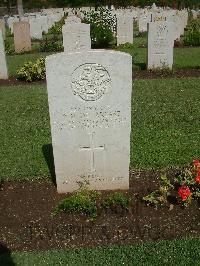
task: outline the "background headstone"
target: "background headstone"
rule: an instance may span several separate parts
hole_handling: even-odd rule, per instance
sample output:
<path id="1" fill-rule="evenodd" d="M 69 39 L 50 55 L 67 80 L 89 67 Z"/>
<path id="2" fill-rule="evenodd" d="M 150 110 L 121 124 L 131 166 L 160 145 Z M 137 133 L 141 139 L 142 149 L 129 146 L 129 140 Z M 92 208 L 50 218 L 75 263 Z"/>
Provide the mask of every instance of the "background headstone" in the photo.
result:
<path id="1" fill-rule="evenodd" d="M 69 15 L 65 20 L 65 24 L 68 24 L 73 23 L 71 24 L 77 23 L 81 23 L 81 18 L 80 18 L 75 15 Z"/>
<path id="2" fill-rule="evenodd" d="M 69 54 L 63 53 L 47 57 L 46 64 L 47 85 L 52 138 L 57 185 L 58 193 L 64 193 L 73 191 L 79 188 L 79 184 L 84 182 L 85 178 L 89 183 L 89 189 L 106 190 L 129 189 L 130 136 L 131 126 L 131 102 L 132 80 L 132 59 L 130 55 L 120 52 L 100 50 L 92 50 L 82 52 Z"/>
<path id="3" fill-rule="evenodd" d="M 31 39 L 40 39 L 38 40 L 42 39 L 42 27 L 40 18 L 32 18 L 29 20 L 30 26 L 30 31 Z"/>
<path id="4" fill-rule="evenodd" d="M 22 22 L 18 22 L 14 23 L 13 27 L 14 37 L 15 52 L 18 53 L 26 51 L 30 51 L 31 49 L 31 43 L 30 30 L 30 26 L 29 22 L 21 21 Z"/>
<path id="5" fill-rule="evenodd" d="M 174 37 L 173 28 L 173 23 L 163 22 L 158 23 L 150 22 L 148 25 L 148 69 L 153 69 L 158 68 L 162 69 L 167 68 L 172 69 L 173 61 L 173 46 L 174 42 L 173 35 Z"/>
<path id="6" fill-rule="evenodd" d="M 79 51 L 86 50 L 90 50 L 91 48 L 90 28 L 90 26 L 89 24 L 79 23 L 73 23 L 69 22 L 71 23 L 67 23 L 62 27 L 63 41 L 64 51 L 67 52 Z"/>
<path id="7" fill-rule="evenodd" d="M 0 79 L 8 79 L 8 73 L 6 59 L 5 51 L 4 42 L 2 30 L 0 30 Z"/>
<path id="8" fill-rule="evenodd" d="M 2 32 L 4 40 L 5 40 L 6 36 L 6 32 L 5 23 L 3 19 L 0 19 L 0 30 L 2 30 Z"/>
<path id="9" fill-rule="evenodd" d="M 138 19 L 139 31 L 140 33 L 145 32 L 147 32 L 147 25 L 151 20 L 151 13 L 150 13 L 146 10 L 142 11 L 139 15 Z"/>
<path id="10" fill-rule="evenodd" d="M 122 44 L 129 43 L 133 43 L 133 19 L 131 15 L 129 14 L 117 14 L 117 45 Z"/>

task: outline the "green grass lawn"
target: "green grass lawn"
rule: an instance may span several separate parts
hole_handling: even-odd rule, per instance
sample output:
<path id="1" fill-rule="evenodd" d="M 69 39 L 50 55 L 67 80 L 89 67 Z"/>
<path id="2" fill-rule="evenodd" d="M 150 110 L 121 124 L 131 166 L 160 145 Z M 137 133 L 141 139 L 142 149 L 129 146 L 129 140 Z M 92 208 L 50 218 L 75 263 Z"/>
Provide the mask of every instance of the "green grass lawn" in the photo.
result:
<path id="1" fill-rule="evenodd" d="M 200 110 L 199 106 L 200 98 L 200 78 L 187 78 L 177 79 L 174 78 L 170 79 L 142 80 L 135 80 L 132 107 L 132 123 L 131 146 L 131 166 L 138 169 L 155 168 L 162 168 L 187 164 L 195 157 L 200 157 L 200 147 L 199 143 L 200 129 Z M 0 120 L 1 127 L 0 136 L 0 145 L 1 149 L 0 158 L 0 177 L 6 180 L 10 180 L 44 178 L 50 176 L 47 162 L 51 162 L 51 154 L 48 146 L 51 142 L 46 85 L 32 85 L 28 84 L 23 86 L 7 87 L 0 87 L 0 109 L 1 107 Z"/>
<path id="2" fill-rule="evenodd" d="M 100 265 L 111 265 L 115 266 L 122 265 L 156 266 L 174 266 L 178 265 L 183 266 L 200 266 L 200 238 L 189 238 L 188 239 L 169 241 L 163 241 L 159 243 L 149 243 L 141 245 L 119 246 L 113 246 L 101 247 L 90 249 L 60 250 L 58 251 L 54 250 L 42 252 L 16 252 L 9 256 L 4 255 L 0 257 L 0 266 L 6 266 L 13 265 L 13 263 L 18 266 L 24 266 L 29 265 L 33 266 L 60 265 L 66 266 L 77 265 L 81 266 L 85 265 L 89 266 Z"/>
<path id="3" fill-rule="evenodd" d="M 195 47 L 193 48 L 174 48 L 174 54 L 173 69 L 184 68 L 200 68 L 200 47 Z M 133 69 L 143 69 L 146 67 L 147 55 L 147 48 L 136 48 L 132 47 L 134 48 L 124 49 L 118 49 L 121 51 L 126 52 L 131 54 L 133 58 Z"/>

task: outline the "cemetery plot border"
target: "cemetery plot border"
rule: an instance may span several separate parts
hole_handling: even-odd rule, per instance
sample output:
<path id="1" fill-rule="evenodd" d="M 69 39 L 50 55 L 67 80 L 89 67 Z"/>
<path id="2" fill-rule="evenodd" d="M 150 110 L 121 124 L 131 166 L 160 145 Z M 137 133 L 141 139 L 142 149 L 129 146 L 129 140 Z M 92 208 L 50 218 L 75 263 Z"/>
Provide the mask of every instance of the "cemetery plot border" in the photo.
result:
<path id="1" fill-rule="evenodd" d="M 60 200 L 67 196 L 58 194 L 55 187 L 51 183 L 46 181 L 28 182 L 7 182 L 3 183 L 0 193 L 1 198 L 0 205 L 1 212 L 0 227 L 0 234 L 1 244 L 5 244 L 11 251 L 20 250 L 42 250 L 68 248 L 90 247 L 102 245 L 115 244 L 132 244 L 150 241 L 158 241 L 166 239 L 182 238 L 188 236 L 200 236 L 200 228 L 198 224 L 200 218 L 199 209 L 199 204 L 194 202 L 190 207 L 184 209 L 177 205 L 171 210 L 166 207 L 155 209 L 154 207 L 146 206 L 146 203 L 142 201 L 142 197 L 158 187 L 158 178 L 161 174 L 161 171 L 134 171 L 130 180 L 130 190 L 123 192 L 133 198 L 132 205 L 128 211 L 115 207 L 106 211 L 101 209 L 95 222 L 88 221 L 86 216 L 77 214 L 65 213 L 55 217 L 51 217 L 52 210 Z M 179 169 L 174 170 L 170 169 L 167 173 L 170 178 L 180 171 Z M 103 196 L 106 196 L 108 192 L 103 192 Z"/>

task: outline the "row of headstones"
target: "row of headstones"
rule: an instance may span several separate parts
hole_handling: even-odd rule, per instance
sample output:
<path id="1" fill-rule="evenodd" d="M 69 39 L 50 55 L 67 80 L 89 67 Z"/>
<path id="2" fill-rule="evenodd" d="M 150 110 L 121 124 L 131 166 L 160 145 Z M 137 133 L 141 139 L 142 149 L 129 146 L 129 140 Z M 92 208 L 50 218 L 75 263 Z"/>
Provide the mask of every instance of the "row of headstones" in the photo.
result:
<path id="1" fill-rule="evenodd" d="M 148 69 L 157 68 L 172 68 L 173 60 L 173 45 L 174 41 L 173 24 L 165 21 L 157 21 L 155 22 L 150 22 L 148 28 Z M 63 44 L 65 52 L 70 52 L 76 50 L 87 50 L 91 49 L 90 29 L 90 25 L 88 24 L 81 23 L 81 19 L 75 16 L 68 16 L 62 29 L 63 37 Z M 30 26 L 28 22 L 15 22 L 14 25 L 14 38 L 15 48 L 16 52 L 27 51 L 31 50 Z M 120 15 L 117 19 L 118 30 L 117 35 L 118 43 L 127 43 L 125 42 L 133 43 L 133 25 L 132 20 L 128 17 Z M 7 69 L 5 61 L 5 67 L 2 67 L 2 74 L 0 76 L 1 79 L 8 79 L 7 72 L 3 69 Z M 2 44 L 2 54 L 4 54 L 2 58 L 5 58 L 5 54 L 3 40 L 3 35 L 1 30 L 2 38 L 1 42 Z"/>
<path id="2" fill-rule="evenodd" d="M 74 50 L 74 48 L 77 50 L 84 50 L 91 49 L 90 29 L 90 25 L 88 24 L 81 23 L 81 19 L 75 16 L 71 15 L 72 16 L 68 16 L 62 29 L 63 33 L 63 45 L 65 51 L 70 52 Z M 15 51 L 18 53 L 31 50 L 30 26 L 29 22 L 22 21 L 20 22 L 15 22 L 13 26 L 14 39 Z M 1 66 L 0 71 L 0 79 L 8 79 L 8 73 L 6 59 L 4 41 L 4 36 L 3 31 L 4 30 L 0 29 L 0 62 Z"/>
<path id="3" fill-rule="evenodd" d="M 32 39 L 42 39 L 42 32 L 47 33 L 49 29 L 53 26 L 55 22 L 57 22 L 64 16 L 64 12 L 59 13 L 41 14 L 40 13 L 36 14 L 27 14 L 22 17 L 17 16 L 9 17 L 4 17 L 5 24 L 11 31 L 12 34 L 13 32 L 13 27 L 16 22 L 29 22 L 30 26 L 30 35 Z"/>
<path id="4" fill-rule="evenodd" d="M 153 3 L 152 7 L 142 9 L 133 7 L 128 9 L 114 9 L 114 6 L 111 10 L 112 15 L 116 15 L 118 17 L 123 16 L 129 21 L 133 20 L 133 19 L 137 21 L 139 28 L 139 32 L 143 32 L 147 31 L 147 24 L 152 21 L 152 16 L 156 17 L 157 20 L 161 20 L 165 19 L 170 22 L 175 22 L 175 37 L 178 38 L 182 35 L 187 24 L 188 14 L 187 10 L 179 11 L 167 8 L 159 8 Z M 83 7 L 74 9 L 70 8 L 50 9 L 44 9 L 39 13 L 33 13 L 25 14 L 22 18 L 16 15 L 12 17 L 5 16 L 4 19 L 7 25 L 13 34 L 13 23 L 21 21 L 28 21 L 30 24 L 30 30 L 31 38 L 42 39 L 42 32 L 47 32 L 50 27 L 56 22 L 60 20 L 66 13 L 71 14 L 76 14 L 83 19 L 85 12 L 88 12 L 92 10 L 95 11 L 95 9 L 91 7 Z"/>
<path id="5" fill-rule="evenodd" d="M 118 45 L 126 43 L 133 43 L 133 19 L 132 15 L 128 15 L 127 13 L 123 11 L 124 12 L 119 12 L 115 14 L 117 18 L 117 43 Z M 16 52 L 29 51 L 31 48 L 31 39 L 30 41 L 31 33 L 31 26 L 29 30 L 28 22 L 22 22 L 24 21 L 20 22 L 15 22 L 13 25 L 14 30 L 13 31 L 14 35 L 15 49 Z M 167 20 L 165 16 L 161 16 L 157 13 L 151 13 L 151 22 L 160 23 L 161 23 Z M 177 35 L 175 30 L 174 36 L 174 40 L 177 39 Z M 173 29 L 176 29 L 176 26 L 174 24 Z M 5 29 L 2 31 L 5 32 Z M 186 21 L 185 24 L 187 23 Z M 41 33 L 42 35 L 42 30 Z M 180 37 L 180 32 L 179 35 Z"/>
<path id="6" fill-rule="evenodd" d="M 173 61 L 174 34 L 173 29 L 173 23 L 168 22 L 164 21 L 159 21 L 159 24 L 157 21 L 148 23 L 148 56 L 147 65 L 148 69 L 152 69 L 161 68 L 159 69 L 167 68 L 172 69 Z M 85 50 L 90 50 L 91 48 L 90 29 L 90 25 L 82 23 L 80 18 L 73 16 L 67 19 L 65 24 L 62 29 L 63 37 L 63 44 L 65 52 L 71 52 Z M 123 43 L 130 42 L 128 43 L 133 43 L 133 23 L 129 20 L 127 20 L 127 17 L 120 16 L 120 19 L 117 24 L 118 25 L 117 30 L 118 28 L 117 36 L 119 40 Z M 123 24 L 124 21 L 129 22 Z"/>
<path id="7" fill-rule="evenodd" d="M 175 10 L 160 11 L 156 10 L 152 12 L 152 10 L 143 10 L 140 14 L 138 19 L 139 31 L 140 32 L 146 32 L 147 30 L 147 26 L 149 22 L 159 22 L 166 21 L 172 23 L 174 23 L 173 29 L 174 31 L 174 39 L 179 39 L 181 35 L 185 34 L 184 33 L 184 29 L 186 28 L 188 20 L 188 11 L 186 10 L 179 11 Z"/>

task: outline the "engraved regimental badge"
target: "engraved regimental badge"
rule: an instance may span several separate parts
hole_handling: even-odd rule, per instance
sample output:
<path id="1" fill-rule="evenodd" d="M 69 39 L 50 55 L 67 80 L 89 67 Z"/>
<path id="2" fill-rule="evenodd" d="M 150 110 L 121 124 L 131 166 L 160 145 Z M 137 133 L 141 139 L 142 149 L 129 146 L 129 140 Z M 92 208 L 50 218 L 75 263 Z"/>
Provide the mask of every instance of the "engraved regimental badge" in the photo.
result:
<path id="1" fill-rule="evenodd" d="M 75 95 L 79 96 L 82 100 L 89 101 L 94 101 L 99 99 L 103 96 L 110 86 L 111 80 L 110 76 L 108 72 L 102 65 L 93 63 L 86 63 L 76 68 L 72 75 L 71 81 L 71 85 L 74 95 Z"/>

